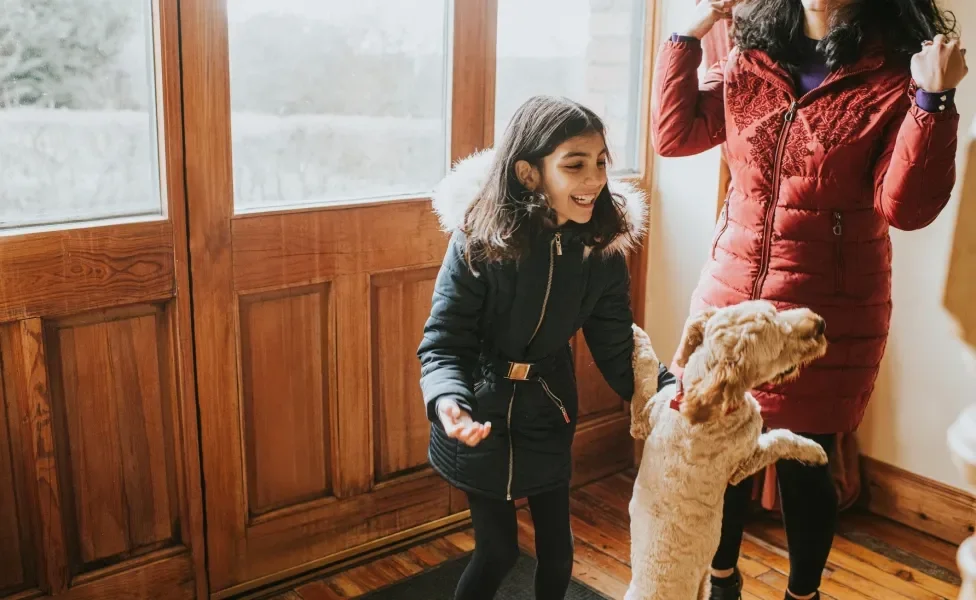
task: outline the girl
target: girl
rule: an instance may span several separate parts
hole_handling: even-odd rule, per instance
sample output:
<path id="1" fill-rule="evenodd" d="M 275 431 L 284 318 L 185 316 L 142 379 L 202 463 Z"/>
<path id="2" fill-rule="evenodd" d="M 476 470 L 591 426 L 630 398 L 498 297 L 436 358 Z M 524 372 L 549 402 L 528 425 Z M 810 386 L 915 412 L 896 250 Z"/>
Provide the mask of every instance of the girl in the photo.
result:
<path id="1" fill-rule="evenodd" d="M 435 286 L 432 308 L 418 353 L 421 363 L 421 385 L 431 426 L 429 462 L 448 482 L 467 493 L 475 535 L 475 551 L 457 586 L 455 599 L 491 599 L 519 555 L 514 500 L 527 497 L 536 533 L 538 567 L 534 578 L 537 599 L 563 599 L 570 580 L 573 562 L 573 542 L 569 518 L 569 488 L 577 410 L 577 393 L 570 339 L 581 327 L 600 371 L 617 394 L 629 401 L 633 392 L 631 308 L 626 253 L 634 247 L 643 231 L 645 199 L 636 189 L 619 183 L 608 187 L 608 156 L 603 123 L 592 111 L 564 98 L 534 97 L 518 108 L 499 147 L 462 160 L 434 193 L 433 206 L 445 228 L 454 231 Z"/>
<path id="2" fill-rule="evenodd" d="M 891 244 L 888 227 L 914 231 L 934 221 L 948 201 L 953 187 L 958 118 L 953 102 L 954 89 L 968 71 L 959 42 L 945 38 L 954 26 L 933 0 L 755 0 L 735 9 L 734 48 L 726 63 L 714 66 L 699 87 L 696 71 L 703 56 L 699 41 L 719 19 L 730 17 L 734 0 L 702 1 L 692 26 L 666 43 L 660 56 L 655 79 L 653 126 L 656 151 L 668 156 L 692 155 L 723 143 L 733 179 L 716 231 L 712 251 L 692 300 L 691 311 L 762 297 L 782 306 L 808 306 L 825 317 L 831 346 L 827 356 L 790 384 L 756 390 L 767 425 L 801 432 L 831 450 L 836 433 L 857 430 L 874 386 L 887 337 L 891 310 Z M 835 530 L 837 499 L 829 470 L 787 462 L 777 465 L 782 509 L 791 556 L 787 598 L 819 598 L 818 589 Z M 713 563 L 713 600 L 739 599 L 742 581 L 736 567 L 751 484 L 746 483 L 726 493 L 722 539 Z"/>

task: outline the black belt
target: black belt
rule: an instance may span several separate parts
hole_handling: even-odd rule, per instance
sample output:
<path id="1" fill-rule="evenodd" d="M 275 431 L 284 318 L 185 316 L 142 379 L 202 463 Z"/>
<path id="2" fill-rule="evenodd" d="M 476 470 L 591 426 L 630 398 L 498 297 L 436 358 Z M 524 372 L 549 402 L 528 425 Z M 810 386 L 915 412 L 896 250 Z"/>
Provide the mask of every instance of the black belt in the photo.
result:
<path id="1" fill-rule="evenodd" d="M 515 362 L 497 358 L 486 358 L 485 362 L 489 369 L 497 375 L 507 379 L 519 381 L 531 380 L 551 373 L 563 357 L 561 352 L 535 362 Z"/>

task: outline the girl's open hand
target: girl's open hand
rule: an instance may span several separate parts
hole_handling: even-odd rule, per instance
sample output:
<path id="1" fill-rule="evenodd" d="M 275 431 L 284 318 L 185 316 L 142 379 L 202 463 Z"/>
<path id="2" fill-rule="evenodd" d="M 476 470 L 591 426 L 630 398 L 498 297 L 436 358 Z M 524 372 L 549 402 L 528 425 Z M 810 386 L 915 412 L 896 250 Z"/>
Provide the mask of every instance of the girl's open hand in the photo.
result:
<path id="1" fill-rule="evenodd" d="M 481 442 L 490 432 L 491 426 L 490 421 L 483 424 L 474 421 L 469 413 L 461 409 L 455 401 L 449 398 L 443 398 L 437 401 L 437 414 L 448 437 L 456 439 L 472 447 Z"/>
<path id="2" fill-rule="evenodd" d="M 911 62 L 911 73 L 914 80 L 923 91 L 931 93 L 937 93 L 956 88 L 968 72 L 965 57 L 966 52 L 961 46 L 959 40 L 949 39 L 940 34 L 931 41 L 925 42 L 921 51 L 913 56 Z"/>
<path id="3" fill-rule="evenodd" d="M 696 7 L 695 17 L 689 27 L 680 33 L 685 36 L 701 39 L 712 29 L 715 24 L 724 19 L 732 19 L 732 8 L 741 0 L 701 0 Z"/>

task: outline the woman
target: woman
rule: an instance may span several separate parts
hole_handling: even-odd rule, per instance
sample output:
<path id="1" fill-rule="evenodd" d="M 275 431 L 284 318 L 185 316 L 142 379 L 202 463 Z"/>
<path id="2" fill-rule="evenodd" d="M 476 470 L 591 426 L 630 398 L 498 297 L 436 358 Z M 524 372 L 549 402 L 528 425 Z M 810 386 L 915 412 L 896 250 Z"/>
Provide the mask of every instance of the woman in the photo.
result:
<path id="1" fill-rule="evenodd" d="M 952 20 L 931 0 L 756 0 L 735 8 L 733 49 L 726 61 L 713 67 L 699 86 L 696 72 L 702 58 L 700 39 L 722 18 L 730 18 L 735 0 L 703 1 L 690 28 L 670 38 L 658 59 L 654 88 L 653 135 L 656 150 L 664 156 L 687 156 L 724 144 L 732 176 L 729 193 L 715 231 L 711 252 L 691 301 L 691 312 L 760 297 L 784 306 L 808 306 L 826 318 L 831 346 L 827 356 L 789 384 L 755 390 L 767 425 L 805 434 L 830 449 L 836 434 L 857 430 L 872 392 L 887 339 L 891 309 L 891 245 L 888 229 L 916 230 L 932 222 L 947 203 L 954 183 L 958 117 L 953 102 L 954 90 L 968 70 L 958 41 L 945 37 L 953 32 Z M 776 465 L 792 569 L 786 598 L 816 598 L 835 529 L 838 499 L 828 469 L 785 463 Z M 713 563 L 713 600 L 739 599 L 742 581 L 736 566 L 751 486 L 744 484 L 726 493 L 722 540 Z"/>
<path id="2" fill-rule="evenodd" d="M 433 205 L 445 229 L 454 231 L 436 283 L 431 312 L 418 353 L 421 361 L 421 385 L 431 426 L 429 462 L 448 482 L 467 493 L 475 536 L 475 551 L 456 588 L 456 600 L 491 599 L 519 555 L 515 500 L 527 497 L 535 530 L 537 565 L 534 596 L 540 600 L 563 599 L 570 581 L 573 562 L 573 543 L 569 513 L 569 488 L 578 403 L 570 340 L 581 327 L 598 368 L 623 400 L 633 395 L 633 342 L 628 270 L 624 255 L 636 244 L 644 228 L 645 200 L 643 194 L 622 182 L 608 182 L 605 126 L 593 112 L 565 98 L 537 97 L 528 100 L 515 114 L 498 148 L 461 161 L 434 194 Z M 662 370 L 661 386 L 671 374 Z"/>

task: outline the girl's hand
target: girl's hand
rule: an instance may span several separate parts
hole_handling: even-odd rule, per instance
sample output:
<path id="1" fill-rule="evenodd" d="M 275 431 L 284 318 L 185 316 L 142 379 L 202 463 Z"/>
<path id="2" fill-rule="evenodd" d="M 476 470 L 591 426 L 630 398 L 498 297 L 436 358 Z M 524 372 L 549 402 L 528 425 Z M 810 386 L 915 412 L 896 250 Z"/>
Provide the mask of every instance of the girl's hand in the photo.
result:
<path id="1" fill-rule="evenodd" d="M 696 8 L 695 16 L 690 26 L 680 33 L 685 36 L 696 38 L 700 40 L 711 30 L 716 23 L 723 19 L 731 19 L 732 15 L 732 8 L 741 0 L 700 0 Z"/>
<path id="2" fill-rule="evenodd" d="M 448 437 L 457 439 L 469 446 L 474 447 L 488 435 L 492 425 L 488 421 L 483 425 L 474 421 L 469 413 L 462 410 L 454 400 L 449 398 L 443 398 L 437 401 L 436 409 L 442 425 Z"/>
<path id="3" fill-rule="evenodd" d="M 931 41 L 924 42 L 922 50 L 913 56 L 911 62 L 911 73 L 914 80 L 923 91 L 930 93 L 937 93 L 956 88 L 968 72 L 965 57 L 966 50 L 962 49 L 958 40 L 950 40 L 939 34 Z"/>

